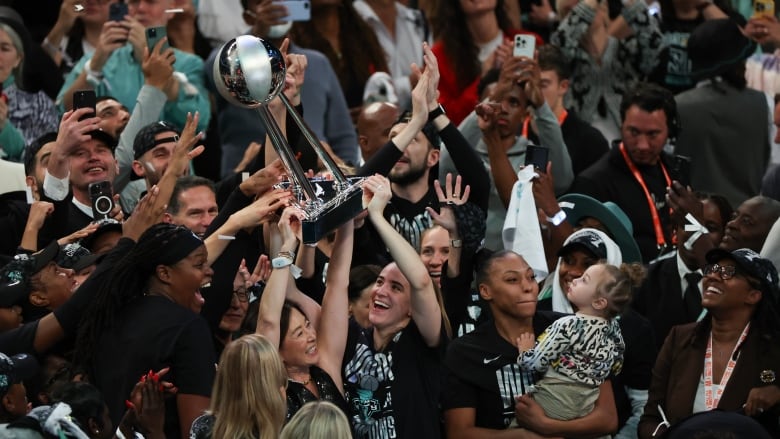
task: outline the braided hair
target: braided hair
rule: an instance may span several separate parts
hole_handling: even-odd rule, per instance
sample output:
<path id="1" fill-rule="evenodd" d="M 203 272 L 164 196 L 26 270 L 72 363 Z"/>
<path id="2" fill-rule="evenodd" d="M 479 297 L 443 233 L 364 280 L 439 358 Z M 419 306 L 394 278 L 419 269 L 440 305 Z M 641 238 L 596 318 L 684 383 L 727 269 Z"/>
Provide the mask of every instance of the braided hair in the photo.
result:
<path id="1" fill-rule="evenodd" d="M 158 265 L 171 265 L 182 258 L 175 259 L 182 252 L 176 252 L 175 256 L 171 257 L 173 244 L 179 244 L 182 238 L 193 234 L 188 228 L 171 224 L 161 223 L 152 226 L 143 233 L 133 248 L 117 262 L 109 276 L 97 286 L 98 290 L 82 318 L 77 337 L 75 357 L 79 367 L 90 373 L 97 352 L 99 338 L 104 331 L 114 328 L 119 317 L 128 304 L 147 293 L 149 281 Z"/>

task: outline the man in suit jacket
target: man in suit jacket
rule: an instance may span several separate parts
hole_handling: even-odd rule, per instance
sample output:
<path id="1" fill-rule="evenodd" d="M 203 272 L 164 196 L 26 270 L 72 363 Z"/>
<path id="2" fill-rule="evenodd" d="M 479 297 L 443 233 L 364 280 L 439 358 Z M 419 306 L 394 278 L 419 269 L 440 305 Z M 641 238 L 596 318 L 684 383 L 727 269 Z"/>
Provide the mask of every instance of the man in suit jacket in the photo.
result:
<path id="1" fill-rule="evenodd" d="M 632 303 L 634 309 L 649 320 L 653 328 L 658 350 L 662 346 L 667 335 L 673 326 L 697 321 L 701 314 L 701 291 L 702 268 L 694 256 L 692 250 L 687 249 L 684 244 L 693 233 L 684 231 L 684 223 L 678 223 L 675 230 L 677 237 L 677 252 L 669 254 L 649 265 L 646 279 L 636 294 Z M 711 240 L 713 246 L 717 246 L 722 238 L 725 225 L 732 213 L 731 207 L 722 196 L 704 196 L 702 200 L 703 225 L 711 232 L 701 238 Z M 686 303 L 685 293 L 690 291 L 693 296 L 689 300 L 696 299 L 694 303 Z"/>

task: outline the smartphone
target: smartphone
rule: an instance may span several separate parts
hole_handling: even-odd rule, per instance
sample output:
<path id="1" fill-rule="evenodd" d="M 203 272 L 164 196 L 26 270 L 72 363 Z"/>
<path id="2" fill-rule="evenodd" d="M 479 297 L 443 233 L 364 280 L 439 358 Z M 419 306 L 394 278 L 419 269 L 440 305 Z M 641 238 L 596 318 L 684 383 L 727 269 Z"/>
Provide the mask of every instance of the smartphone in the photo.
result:
<path id="1" fill-rule="evenodd" d="M 89 113 L 79 118 L 79 120 L 83 120 L 87 118 L 94 117 L 96 116 L 96 95 L 94 90 L 78 90 L 73 92 L 73 109 L 74 111 L 81 108 L 91 108 L 93 113 L 89 114 Z"/>
<path id="2" fill-rule="evenodd" d="M 775 11 L 775 7 L 774 0 L 754 0 L 754 5 L 753 18 L 774 18 Z"/>
<path id="3" fill-rule="evenodd" d="M 119 22 L 123 21 L 128 14 L 128 5 L 122 2 L 118 2 L 116 3 L 112 3 L 109 8 L 109 20 Z"/>
<path id="4" fill-rule="evenodd" d="M 675 155 L 673 158 L 672 169 L 673 177 L 684 186 L 686 187 L 690 186 L 690 174 L 691 158 L 686 156 L 679 155 Z"/>
<path id="5" fill-rule="evenodd" d="M 278 2 L 284 5 L 288 11 L 288 15 L 281 20 L 284 21 L 309 21 L 311 17 L 310 0 L 286 0 Z"/>
<path id="6" fill-rule="evenodd" d="M 93 218 L 95 221 L 109 218 L 109 216 L 114 207 L 113 193 L 111 183 L 108 181 L 101 181 L 99 182 L 91 183 L 89 186 L 89 194 L 91 199 Z"/>
<path id="7" fill-rule="evenodd" d="M 525 165 L 533 165 L 536 170 L 544 173 L 546 172 L 549 155 L 549 148 L 540 145 L 528 144 L 525 155 Z"/>
<path id="8" fill-rule="evenodd" d="M 165 26 L 161 26 L 157 27 L 146 28 L 146 34 L 147 44 L 150 54 L 153 50 L 155 45 L 163 38 L 167 36 L 167 31 Z M 161 52 L 164 51 L 170 47 L 168 41 L 163 43 L 161 48 Z"/>
<path id="9" fill-rule="evenodd" d="M 514 39 L 513 57 L 527 57 L 531 59 L 534 59 L 535 45 L 536 41 L 534 36 L 530 35 L 516 35 Z"/>

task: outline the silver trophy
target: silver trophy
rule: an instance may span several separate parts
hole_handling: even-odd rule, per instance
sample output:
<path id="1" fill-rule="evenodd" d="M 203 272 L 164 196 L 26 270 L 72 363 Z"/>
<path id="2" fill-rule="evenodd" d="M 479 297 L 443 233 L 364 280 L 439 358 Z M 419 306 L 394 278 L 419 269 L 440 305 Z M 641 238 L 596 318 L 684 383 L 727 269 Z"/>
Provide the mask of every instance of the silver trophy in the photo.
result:
<path id="1" fill-rule="evenodd" d="M 286 67 L 284 57 L 278 49 L 263 39 L 248 34 L 231 39 L 222 47 L 213 64 L 214 81 L 219 92 L 225 99 L 235 105 L 257 110 L 265 126 L 272 144 L 287 171 L 289 180 L 283 186 L 291 188 L 306 218 L 302 222 L 303 241 L 307 244 L 314 244 L 329 232 L 362 212 L 362 191 L 360 185 L 362 178 L 347 178 L 328 153 L 281 90 L 285 83 Z M 334 180 L 308 179 L 266 104 L 278 96 L 306 140 L 332 175 Z"/>

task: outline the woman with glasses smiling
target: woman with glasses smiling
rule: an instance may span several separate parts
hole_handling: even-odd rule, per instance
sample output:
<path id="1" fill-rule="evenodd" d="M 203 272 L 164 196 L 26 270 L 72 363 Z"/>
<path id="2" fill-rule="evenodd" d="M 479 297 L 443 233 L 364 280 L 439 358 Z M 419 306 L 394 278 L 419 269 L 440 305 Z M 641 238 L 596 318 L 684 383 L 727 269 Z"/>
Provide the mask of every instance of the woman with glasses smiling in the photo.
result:
<path id="1" fill-rule="evenodd" d="M 731 251 L 715 249 L 707 253 L 707 265 L 704 269 L 702 305 L 708 314 L 699 322 L 674 327 L 666 339 L 655 366 L 648 400 L 639 427 L 639 438 L 659 437 L 667 430 L 672 430 L 690 415 L 716 409 L 744 414 L 757 420 L 772 437 L 780 437 L 777 418 L 780 411 L 780 382 L 776 379 L 780 370 L 780 320 L 778 314 L 780 295 L 777 269 L 773 264 L 748 248 Z"/>
<path id="2" fill-rule="evenodd" d="M 249 307 L 250 295 L 248 288 L 252 284 L 249 280 L 250 274 L 244 263 L 242 263 L 237 271 L 232 285 L 233 289 L 231 301 L 229 307 L 224 313 L 214 334 L 214 340 L 215 352 L 219 360 L 222 352 L 230 342 L 242 335 L 240 331 Z"/>

